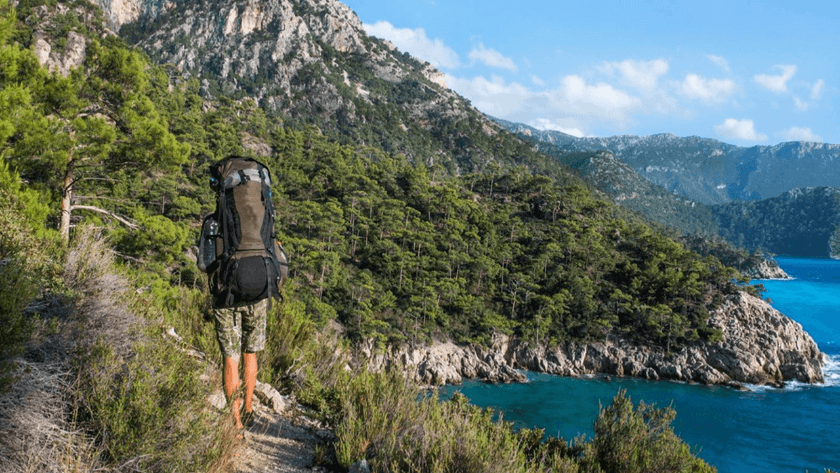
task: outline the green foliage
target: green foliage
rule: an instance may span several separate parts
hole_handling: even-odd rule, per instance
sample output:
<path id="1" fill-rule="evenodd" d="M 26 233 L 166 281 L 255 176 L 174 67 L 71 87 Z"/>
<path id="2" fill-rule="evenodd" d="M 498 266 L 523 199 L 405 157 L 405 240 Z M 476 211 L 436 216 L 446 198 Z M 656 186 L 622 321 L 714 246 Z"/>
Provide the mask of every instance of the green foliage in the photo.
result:
<path id="1" fill-rule="evenodd" d="M 0 187 L 0 281 L 4 281 L 0 287 L 0 339 L 4 341 L 0 346 L 0 392 L 5 392 L 14 380 L 11 374 L 16 365 L 12 362 L 12 358 L 22 353 L 26 343 L 30 340 L 39 318 L 37 313 L 24 310 L 44 293 L 58 289 L 58 275 L 60 270 L 58 266 L 62 253 L 50 236 L 39 236 L 33 228 L 37 226 L 37 222 L 29 220 L 24 202 L 15 195 L 15 188 Z M 0 171 L 0 178 L 4 177 Z"/>
<path id="2" fill-rule="evenodd" d="M 290 301 L 282 304 L 274 304 L 268 315 L 267 322 L 267 330 L 268 338 L 266 349 L 262 354 L 262 367 L 259 373 L 260 379 L 264 382 L 275 384 L 287 377 L 290 371 L 300 367 L 295 364 L 312 362 L 316 354 L 317 347 L 313 342 L 312 338 L 315 332 L 315 326 L 306 314 L 304 304 L 298 301 Z"/>
<path id="3" fill-rule="evenodd" d="M 623 391 L 618 393 L 610 406 L 602 408 L 594 425 L 596 436 L 589 442 L 582 436 L 572 441 L 549 437 L 540 429 L 515 431 L 510 423 L 495 420 L 493 411 L 470 405 L 465 396 L 457 393 L 449 401 L 440 402 L 435 395 L 422 394 L 398 372 L 372 374 L 364 370 L 341 378 L 334 386 L 336 401 L 340 406 L 329 419 L 335 427 L 335 449 L 338 463 L 345 468 L 365 457 L 376 472 L 426 472 L 449 471 L 478 472 L 684 472 L 712 472 L 717 471 L 695 456 L 689 447 L 674 435 L 670 425 L 676 415 L 672 409 L 656 409 L 642 403 L 636 409 Z"/>
<path id="4" fill-rule="evenodd" d="M 493 412 L 470 405 L 464 396 L 456 395 L 451 401 L 442 403 L 433 396 L 424 396 L 418 401 L 420 393 L 399 374 L 373 374 L 362 372 L 351 376 L 339 389 L 341 406 L 339 417 L 335 420 L 336 450 L 339 463 L 345 468 L 362 458 L 368 458 L 374 471 L 391 472 L 426 472 L 449 471 L 478 472 L 502 471 L 511 472 L 545 471 L 538 464 L 530 464 L 521 446 L 520 438 L 507 423 L 493 422 Z M 568 468 L 554 471 L 578 471 L 571 463 Z"/>
<path id="5" fill-rule="evenodd" d="M 102 460 L 106 465 L 119 466 L 130 460 L 142 471 L 204 471 L 216 461 L 222 447 L 224 430 L 217 414 L 206 409 L 205 405 L 209 390 L 206 384 L 198 379 L 199 367 L 194 361 L 171 345 L 159 342 L 137 347 L 137 354 L 129 361 L 120 360 L 106 344 L 98 344 L 78 361 L 79 383 L 77 397 L 81 406 L 77 420 L 94 434 L 104 456 Z"/>
<path id="6" fill-rule="evenodd" d="M 73 361 L 76 378 L 72 392 L 72 425 L 85 430 L 95 442 L 100 464 L 108 468 L 131 466 L 138 471 L 214 471 L 230 452 L 233 427 L 229 417 L 207 408 L 207 398 L 216 385 L 202 379 L 208 368 L 203 362 L 191 356 L 182 344 L 177 344 L 163 333 L 167 327 L 160 324 L 177 320 L 177 326 L 192 343 L 201 333 L 204 326 L 200 300 L 194 299 L 197 291 L 176 287 L 170 289 L 167 297 L 161 297 L 160 289 L 152 287 L 140 291 L 128 290 L 106 241 L 86 227 L 77 231 L 66 263 L 65 282 L 71 291 L 77 308 L 74 317 L 79 327 Z M 127 311 L 126 307 L 146 316 L 146 321 Z"/>
<path id="7" fill-rule="evenodd" d="M 816 187 L 812 188 L 795 189 L 775 198 L 750 202 L 733 202 L 712 207 L 713 211 L 720 224 L 720 232 L 723 237 L 737 245 L 752 251 L 760 249 L 776 254 L 806 257 L 829 257 L 831 253 L 831 240 L 840 222 L 840 191 L 834 188 Z"/>
<path id="8" fill-rule="evenodd" d="M 758 266 L 765 261 L 766 256 L 759 251 L 748 252 L 745 250 L 734 247 L 731 243 L 718 237 L 706 238 L 694 235 L 696 236 L 683 236 L 678 239 L 691 250 L 705 256 L 712 256 L 717 259 L 726 266 L 732 267 L 743 273 L 747 273 Z"/>
<path id="9" fill-rule="evenodd" d="M 30 188 L 22 187 L 19 176 L 15 172 L 11 171 L 8 164 L 4 161 L 0 161 L 0 188 L 7 192 L 9 199 L 13 199 L 16 203 L 14 207 L 19 208 L 22 213 L 25 221 L 28 225 L 30 230 L 36 235 L 44 237 L 50 234 L 45 227 L 46 219 L 49 212 L 49 207 L 42 202 L 44 196 Z M 4 206 L 4 208 L 10 208 L 10 206 Z"/>
<path id="10" fill-rule="evenodd" d="M 594 425 L 595 437 L 587 447 L 583 462 L 585 466 L 584 471 L 595 471 L 641 473 L 653 471 L 666 472 L 715 472 L 715 469 L 693 455 L 690 448 L 676 436 L 670 426 L 676 414 L 671 408 L 656 409 L 641 402 L 636 410 L 624 391 L 620 391 L 613 400 L 612 405 L 602 408 Z"/>
<path id="11" fill-rule="evenodd" d="M 18 233 L 45 220 L 44 205 L 51 205 L 50 225 L 60 216 L 59 202 L 75 216 L 97 224 L 119 251 L 139 288 L 131 306 L 151 320 L 175 327 L 186 343 L 218 359 L 203 281 L 185 254 L 196 236 L 200 215 L 212 209 L 213 197 L 207 186 L 207 167 L 230 153 L 256 156 L 272 169 L 278 236 L 292 255 L 292 282 L 286 286 L 286 301 L 271 310 L 261 379 L 283 383 L 335 425 L 341 440 L 336 448 L 343 466 L 361 454 L 386 471 L 577 471 L 582 449 L 557 441 L 536 445 L 533 432 L 518 434 L 462 399 L 447 403 L 417 399 L 417 391 L 396 374 L 347 374 L 337 360 L 346 349 L 342 342 L 314 341 L 316 329 L 333 326 L 355 340 L 422 343 L 434 339 L 487 342 L 495 332 L 511 333 L 542 343 L 602 339 L 616 333 L 629 334 L 665 348 L 715 335 L 705 323 L 716 296 L 731 289 L 731 272 L 714 259 L 703 259 L 644 224 L 619 220 L 620 210 L 599 198 L 561 165 L 508 134 L 483 132 L 484 120 L 474 111 L 430 116 L 422 125 L 401 106 L 434 96 L 433 86 L 418 72 L 423 66 L 406 55 L 396 58 L 414 72 L 398 84 L 374 77 L 362 58 L 327 50 L 357 78 L 366 78 L 375 102 L 360 101 L 356 120 L 340 114 L 326 122 L 307 116 L 303 99 L 299 113 L 283 122 L 267 115 L 251 99 L 203 101 L 196 80 L 182 82 L 172 70 L 150 65 L 142 55 L 108 39 L 89 38 L 86 62 L 65 79 L 42 70 L 31 52 L 10 43 L 13 13 L 8 11 L 0 38 L 0 154 L 4 163 L 0 177 L 27 210 L 1 214 Z M 225 421 L 204 408 L 208 387 L 199 380 L 202 366 L 162 340 L 156 328 L 124 357 L 105 340 L 87 348 L 78 365 L 78 421 L 96 438 L 109 468 L 129 463 L 145 471 L 204 470 L 225 452 Z M 312 67 L 295 79 L 301 97 L 323 74 L 343 94 L 353 94 L 340 77 Z M 20 335 L 9 347 L 18 351 L 28 332 L 18 315 L 34 292 L 9 304 L 10 331 Z M 114 269 L 95 261 L 70 261 L 77 274 L 96 276 Z M 23 251 L 11 246 L 8 267 L 29 278 Z M 116 215 L 135 219 L 140 231 L 106 225 Z M 104 249 L 88 256 L 100 260 L 112 252 Z M 31 13 L 39 1 L 20 3 Z M 78 297 L 87 297 L 98 288 L 86 288 Z M 353 141 L 342 133 L 355 126 Z M 26 184 L 17 186 L 13 167 Z M 80 214 L 80 204 L 97 210 Z M 324 124 L 323 131 L 302 123 Z"/>
<path id="12" fill-rule="evenodd" d="M 681 198 L 663 188 L 652 183 L 641 175 L 630 166 L 607 151 L 574 152 L 566 150 L 555 144 L 542 141 L 536 136 L 525 135 L 520 133 L 519 137 L 532 143 L 540 151 L 550 156 L 579 173 L 583 180 L 606 194 L 622 207 L 629 210 L 623 217 L 630 219 L 638 218 L 635 214 L 641 215 L 644 219 L 655 223 L 672 232 L 710 236 L 717 235 L 718 224 L 710 208 L 706 205 Z"/>
<path id="13" fill-rule="evenodd" d="M 175 222 L 161 215 L 149 215 L 144 209 L 139 209 L 134 217 L 140 228 L 135 231 L 124 229 L 118 229 L 115 233 L 115 240 L 116 246 L 119 250 L 131 255 L 144 258 L 149 261 L 154 261 L 168 264 L 181 259 L 186 247 L 190 246 L 188 240 L 189 232 L 186 222 Z"/>

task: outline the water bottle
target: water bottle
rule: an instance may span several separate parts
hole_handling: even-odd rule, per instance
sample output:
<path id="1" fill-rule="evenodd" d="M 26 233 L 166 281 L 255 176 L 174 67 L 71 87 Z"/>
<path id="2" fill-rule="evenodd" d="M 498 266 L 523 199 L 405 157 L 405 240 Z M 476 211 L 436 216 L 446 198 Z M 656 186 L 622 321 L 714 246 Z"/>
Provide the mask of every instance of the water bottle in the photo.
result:
<path id="1" fill-rule="evenodd" d="M 216 259 L 216 241 L 219 229 L 219 223 L 212 218 L 208 218 L 205 223 L 206 227 L 205 236 L 205 241 L 202 243 L 204 247 L 202 252 L 202 263 L 205 268 L 209 267 Z"/>

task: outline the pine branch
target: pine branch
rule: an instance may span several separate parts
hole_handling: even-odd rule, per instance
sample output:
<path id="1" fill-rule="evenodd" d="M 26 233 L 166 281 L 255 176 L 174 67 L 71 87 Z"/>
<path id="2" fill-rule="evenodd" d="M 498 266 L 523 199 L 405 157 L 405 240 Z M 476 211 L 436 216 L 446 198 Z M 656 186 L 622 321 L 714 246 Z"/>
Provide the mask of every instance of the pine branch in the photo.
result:
<path id="1" fill-rule="evenodd" d="M 84 205 L 72 205 L 70 211 L 79 210 L 87 210 L 107 215 L 125 225 L 132 230 L 136 230 L 140 228 L 138 225 L 125 218 L 106 210 L 97 207 Z"/>

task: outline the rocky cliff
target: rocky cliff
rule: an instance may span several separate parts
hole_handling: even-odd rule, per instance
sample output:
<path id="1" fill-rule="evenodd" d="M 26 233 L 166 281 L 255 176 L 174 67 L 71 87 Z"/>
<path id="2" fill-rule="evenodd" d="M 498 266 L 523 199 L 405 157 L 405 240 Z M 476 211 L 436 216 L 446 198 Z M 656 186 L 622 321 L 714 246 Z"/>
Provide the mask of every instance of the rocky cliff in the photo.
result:
<path id="1" fill-rule="evenodd" d="M 372 368 L 379 369 L 395 366 L 407 367 L 419 382 L 432 385 L 460 384 L 463 378 L 478 378 L 493 382 L 521 382 L 525 378 L 515 369 L 523 369 L 565 376 L 578 376 L 596 374 L 639 377 L 654 380 L 668 380 L 737 386 L 743 383 L 779 386 L 790 380 L 808 383 L 824 383 L 822 367 L 825 361 L 816 344 L 800 325 L 771 307 L 767 302 L 744 293 L 738 293 L 730 296 L 711 317 L 710 324 L 723 332 L 723 339 L 718 343 L 692 344 L 676 349 L 670 354 L 625 340 L 612 338 L 608 341 L 588 344 L 567 343 L 556 347 L 533 346 L 527 343 L 498 336 L 490 348 L 464 347 L 446 343 L 424 348 L 395 348 L 383 353 L 374 353 L 369 346 L 366 351 Z"/>
<path id="2" fill-rule="evenodd" d="M 430 65 L 421 63 L 398 51 L 391 43 L 367 36 L 356 14 L 343 3 L 333 0 L 280 0 L 231 2 L 227 0 L 205 0 L 170 2 L 143 0 L 98 0 L 114 28 L 121 28 L 121 36 L 145 49 L 157 62 L 173 64 L 187 77 L 200 78 L 205 96 L 224 95 L 238 97 L 250 97 L 267 110 L 307 119 L 314 115 L 350 124 L 366 120 L 364 110 L 395 99 L 387 84 L 400 84 L 409 97 L 424 96 L 423 105 L 411 111 L 416 119 L 430 121 L 433 115 L 452 113 L 452 100 L 465 105 L 463 100 L 446 88 L 442 74 Z"/>
<path id="3" fill-rule="evenodd" d="M 777 262 L 764 259 L 757 265 L 741 271 L 742 274 L 752 279 L 790 279 L 790 276 L 779 266 Z"/>

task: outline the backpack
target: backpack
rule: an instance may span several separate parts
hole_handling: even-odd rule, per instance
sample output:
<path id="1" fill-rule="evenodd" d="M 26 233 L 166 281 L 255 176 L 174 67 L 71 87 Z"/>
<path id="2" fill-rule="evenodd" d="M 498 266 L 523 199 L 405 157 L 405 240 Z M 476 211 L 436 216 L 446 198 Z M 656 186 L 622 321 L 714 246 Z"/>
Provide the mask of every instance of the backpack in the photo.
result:
<path id="1" fill-rule="evenodd" d="M 269 170 L 255 159 L 232 156 L 213 164 L 210 169 L 211 177 L 211 186 L 217 194 L 217 203 L 215 212 L 204 217 L 199 242 L 198 268 L 209 274 L 210 289 L 216 307 L 229 307 L 270 298 L 280 298 L 280 288 L 288 275 L 288 255 L 276 239 L 274 227 L 275 219 Z"/>

